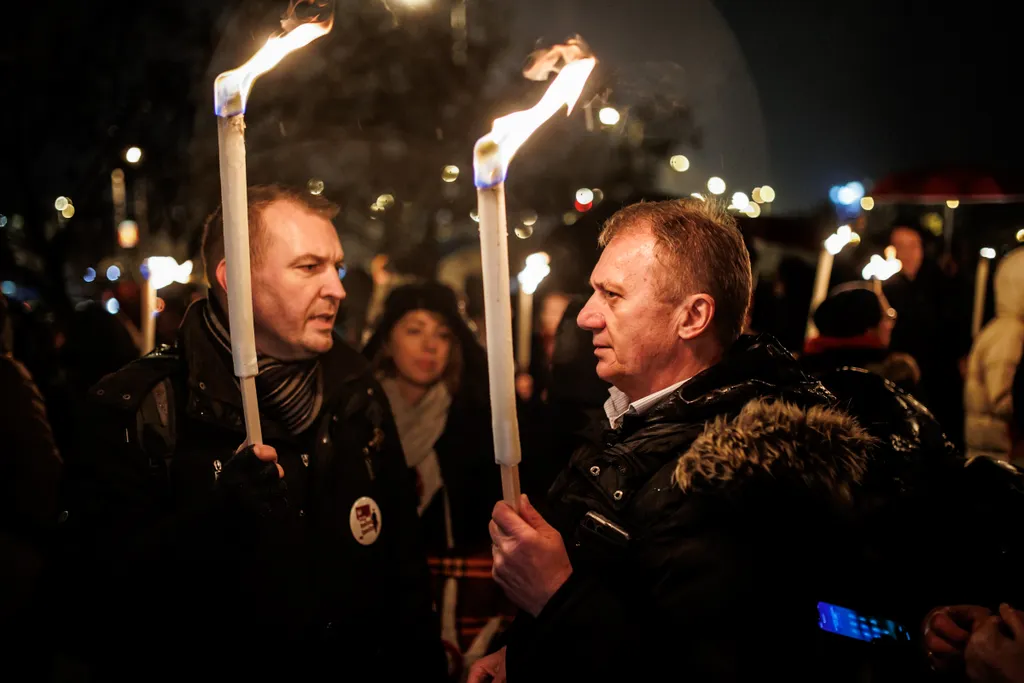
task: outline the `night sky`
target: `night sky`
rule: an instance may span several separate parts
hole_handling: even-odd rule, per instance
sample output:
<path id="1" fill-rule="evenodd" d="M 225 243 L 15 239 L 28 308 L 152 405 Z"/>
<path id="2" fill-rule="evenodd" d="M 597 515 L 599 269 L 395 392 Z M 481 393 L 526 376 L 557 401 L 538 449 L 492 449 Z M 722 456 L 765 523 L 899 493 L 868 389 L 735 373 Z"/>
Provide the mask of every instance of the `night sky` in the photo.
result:
<path id="1" fill-rule="evenodd" d="M 523 0 L 520 28 L 524 36 L 547 32 L 552 40 L 573 29 L 585 34 L 601 57 L 640 72 L 674 59 L 693 81 L 710 80 L 710 89 L 741 90 L 752 85 L 754 97 L 731 96 L 734 106 L 703 114 L 709 126 L 720 130 L 720 147 L 736 147 L 722 137 L 742 137 L 745 143 L 725 160 L 709 160 L 731 184 L 772 183 L 779 193 L 779 209 L 800 210 L 826 199 L 829 186 L 856 179 L 871 180 L 900 169 L 936 164 L 1019 165 L 1023 148 L 1013 98 L 1021 89 L 1020 27 L 991 1 L 945 4 L 921 1 L 863 0 L 859 2 L 712 0 L 559 0 Z M 693 103 L 699 118 L 702 112 L 707 96 Z M 767 160 L 763 163 L 758 143 L 763 134 Z M 757 179 L 765 163 L 769 179 Z"/>
<path id="2" fill-rule="evenodd" d="M 809 2 L 797 0 L 557 0 L 517 0 L 510 58 L 521 59 L 536 40 L 557 41 L 576 31 L 589 40 L 604 63 L 622 72 L 621 88 L 612 95 L 627 102 L 630 89 L 665 88 L 692 107 L 706 133 L 704 150 L 693 154 L 694 166 L 687 175 L 665 173 L 670 189 L 686 193 L 700 188 L 709 175 L 721 175 L 738 190 L 770 182 L 778 191 L 777 209 L 798 212 L 824 200 L 831 185 L 854 179 L 869 181 L 892 171 L 928 164 L 975 162 L 985 166 L 1019 164 L 1024 147 L 1018 129 L 1014 95 L 1021 89 L 1018 27 L 1004 10 L 998 13 L 990 0 L 948 6 L 922 1 Z M 144 106 L 175 117 L 158 101 L 206 91 L 210 84 L 202 82 L 223 21 L 222 9 L 237 4 L 223 0 L 158 0 L 133 6 L 100 0 L 88 2 L 19 3 L 9 25 L 23 26 L 0 46 L 0 66 L 23 80 L 46 84 L 28 93 L 17 93 L 18 78 L 6 79 L 6 121 L 0 139 L 3 148 L 32 152 L 23 123 L 51 119 L 46 130 L 68 137 L 53 143 L 51 167 L 63 174 L 86 174 L 97 159 L 115 156 L 133 133 L 129 114 Z M 136 90 L 144 76 L 130 74 L 140 39 L 167 52 L 166 62 L 182 62 L 177 84 L 150 84 L 148 93 Z M 50 195 L 64 191 L 66 177 L 26 179 L 20 169 L 5 164 L 0 198 L 13 199 L 35 189 Z M 86 54 L 88 42 L 73 34 L 94 31 L 101 56 Z M 96 173 L 96 183 L 79 183 L 79 195 L 101 190 L 106 173 Z M 83 110 L 99 110 L 104 121 L 86 128 Z M 179 115 L 192 122 L 196 112 L 186 108 Z M 157 19 L 139 24 L 142 13 Z M 74 152 L 59 159 L 61 148 Z"/>

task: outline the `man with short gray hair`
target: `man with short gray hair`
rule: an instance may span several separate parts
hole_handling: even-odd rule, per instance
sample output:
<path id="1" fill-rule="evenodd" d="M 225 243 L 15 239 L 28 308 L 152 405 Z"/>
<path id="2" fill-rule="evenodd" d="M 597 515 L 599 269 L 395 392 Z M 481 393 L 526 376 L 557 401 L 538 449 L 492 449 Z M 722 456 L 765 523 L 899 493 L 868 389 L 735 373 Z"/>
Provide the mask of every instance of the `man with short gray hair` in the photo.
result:
<path id="1" fill-rule="evenodd" d="M 470 683 L 497 680 L 661 681 L 676 678 L 698 681 L 762 680 L 781 671 L 792 681 L 815 660 L 817 577 L 804 568 L 832 559 L 819 537 L 834 526 L 837 511 L 849 505 L 850 487 L 859 480 L 868 436 L 845 414 L 829 409 L 832 397 L 820 384 L 804 375 L 790 354 L 770 337 L 740 337 L 752 290 L 749 256 L 733 218 L 711 202 L 683 200 L 633 204 L 609 219 L 599 239 L 604 251 L 590 278 L 594 293 L 577 318 L 579 326 L 592 333 L 597 374 L 614 386 L 605 407 L 608 423 L 603 444 L 588 445 L 577 451 L 552 488 L 544 517 L 524 496 L 518 512 L 498 502 L 491 521 L 495 579 L 523 611 L 510 631 L 506 648 L 476 663 Z"/>

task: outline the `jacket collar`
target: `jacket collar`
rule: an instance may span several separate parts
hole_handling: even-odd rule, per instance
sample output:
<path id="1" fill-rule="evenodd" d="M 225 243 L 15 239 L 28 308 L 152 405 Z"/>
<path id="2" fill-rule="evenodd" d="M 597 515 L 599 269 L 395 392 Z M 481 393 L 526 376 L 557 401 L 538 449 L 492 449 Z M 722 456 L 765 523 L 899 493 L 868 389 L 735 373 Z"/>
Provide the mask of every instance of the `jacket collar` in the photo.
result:
<path id="1" fill-rule="evenodd" d="M 741 337 L 729 350 L 720 362 L 696 375 L 643 415 L 626 414 L 619 428 L 612 431 L 610 441 L 625 441 L 641 436 L 638 432 L 669 427 L 674 424 L 681 427 L 703 422 L 724 413 L 737 413 L 752 399 L 763 396 L 777 396 L 786 397 L 804 404 L 829 404 L 835 401 L 834 396 L 818 381 L 805 374 L 791 353 L 769 334 Z"/>

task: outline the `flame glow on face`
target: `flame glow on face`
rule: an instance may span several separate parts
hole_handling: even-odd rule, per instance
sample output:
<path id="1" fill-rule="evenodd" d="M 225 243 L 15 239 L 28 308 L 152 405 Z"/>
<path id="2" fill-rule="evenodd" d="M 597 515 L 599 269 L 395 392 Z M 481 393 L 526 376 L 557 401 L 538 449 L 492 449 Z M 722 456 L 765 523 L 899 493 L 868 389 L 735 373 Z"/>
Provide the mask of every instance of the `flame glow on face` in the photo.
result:
<path id="1" fill-rule="evenodd" d="M 327 34 L 333 26 L 333 12 L 326 20 L 301 23 L 296 25 L 295 14 L 296 3 L 293 2 L 286 17 L 281 21 L 286 33 L 269 38 L 267 42 L 250 60 L 240 67 L 220 74 L 215 81 L 214 88 L 215 112 L 218 116 L 227 117 L 244 113 L 248 96 L 256 78 L 273 68 L 288 54 Z M 301 0 L 311 4 L 314 0 Z"/>
<path id="2" fill-rule="evenodd" d="M 513 113 L 495 120 L 491 131 L 477 142 L 474 152 L 475 183 L 478 188 L 492 187 L 504 181 L 509 164 L 517 151 L 536 130 L 564 106 L 568 108 L 567 115 L 571 113 L 586 83 L 596 64 L 596 58 L 585 56 L 586 50 L 582 41 L 575 41 L 533 55 L 531 64 L 524 72 L 525 76 L 533 80 L 545 80 L 553 70 L 559 73 L 538 103 L 530 109 Z M 559 62 L 566 62 L 558 71 Z"/>

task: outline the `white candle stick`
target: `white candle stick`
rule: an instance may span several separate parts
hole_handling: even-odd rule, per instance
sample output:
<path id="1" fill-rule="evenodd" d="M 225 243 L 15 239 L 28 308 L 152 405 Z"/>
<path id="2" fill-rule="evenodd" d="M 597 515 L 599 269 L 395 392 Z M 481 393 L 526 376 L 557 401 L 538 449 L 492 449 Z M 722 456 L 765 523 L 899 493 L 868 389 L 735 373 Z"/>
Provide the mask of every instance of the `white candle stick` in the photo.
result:
<path id="1" fill-rule="evenodd" d="M 580 41 L 563 46 L 557 46 L 535 60 L 533 66 L 525 72 L 528 77 L 543 80 L 564 60 L 565 64 L 539 102 L 531 109 L 513 113 L 495 120 L 491 132 L 479 140 L 474 149 L 475 183 L 478 189 L 478 208 L 485 304 L 485 320 L 493 436 L 496 461 L 501 469 L 504 501 L 518 510 L 519 488 L 518 467 L 521 457 L 514 383 L 515 377 L 512 336 L 510 284 L 504 183 L 509 164 L 515 153 L 536 129 L 564 106 L 571 111 L 596 63 L 595 59 L 585 56 L 585 47 Z"/>
<path id="2" fill-rule="evenodd" d="M 255 383 L 258 367 L 253 324 L 244 131 L 244 115 L 247 98 L 255 79 L 275 66 L 289 53 L 306 45 L 330 31 L 333 23 L 333 15 L 325 21 L 299 24 L 283 35 L 272 37 L 243 67 L 219 74 L 214 85 L 215 112 L 218 117 L 218 138 L 227 282 L 229 326 L 235 375 L 239 377 L 248 445 L 262 444 L 262 436 Z M 294 17 L 290 16 L 281 23 L 286 26 L 293 25 Z"/>
<path id="3" fill-rule="evenodd" d="M 550 258 L 545 252 L 539 252 L 526 257 L 526 267 L 516 276 L 519 283 L 518 306 L 518 328 L 516 361 L 520 372 L 528 372 L 531 364 L 534 295 L 540 283 L 550 272 Z"/>
<path id="4" fill-rule="evenodd" d="M 527 292 L 520 286 L 518 297 L 518 317 L 516 355 L 516 362 L 519 372 L 529 372 L 532 355 L 532 343 L 533 301 L 534 296 L 532 292 Z"/>
<path id="5" fill-rule="evenodd" d="M 857 244 L 860 240 L 859 234 L 853 232 L 847 224 L 838 228 L 836 232 L 829 236 L 825 241 L 818 260 L 814 285 L 805 335 L 805 340 L 818 335 L 818 331 L 813 322 L 813 314 L 817 307 L 827 298 L 828 290 L 834 264 L 834 256 L 840 252 L 847 244 Z"/>
<path id="6" fill-rule="evenodd" d="M 152 351 L 155 347 L 155 331 L 156 317 L 159 312 L 157 306 L 159 290 L 175 282 L 185 284 L 190 281 L 193 265 L 191 259 L 179 265 L 174 258 L 163 256 L 149 257 L 145 262 L 147 273 L 143 287 L 142 302 L 142 317 L 144 345 L 144 355 Z"/>
<path id="7" fill-rule="evenodd" d="M 991 261 L 996 255 L 994 249 L 987 247 L 980 250 L 980 258 L 977 266 L 971 329 L 973 338 L 978 335 L 982 327 L 987 292 Z"/>
<path id="8" fill-rule="evenodd" d="M 478 189 L 478 206 L 485 307 L 485 326 L 495 459 L 502 469 L 503 499 L 514 506 L 518 498 L 518 465 L 521 460 L 521 449 L 518 428 L 514 381 L 515 377 L 511 314 L 510 281 L 508 259 L 508 238 L 504 184 L 500 183 L 492 187 Z"/>
<path id="9" fill-rule="evenodd" d="M 157 292 L 152 286 L 151 280 L 148 278 L 143 282 L 142 293 L 142 325 L 143 345 L 142 354 L 145 355 L 153 351 L 155 347 L 155 337 L 157 296 Z"/>
<path id="10" fill-rule="evenodd" d="M 258 366 L 255 342 L 251 287 L 246 174 L 243 114 L 218 118 L 218 132 L 227 285 L 229 323 L 234 371 L 240 382 L 247 441 L 249 445 L 263 444 L 255 382 Z"/>

